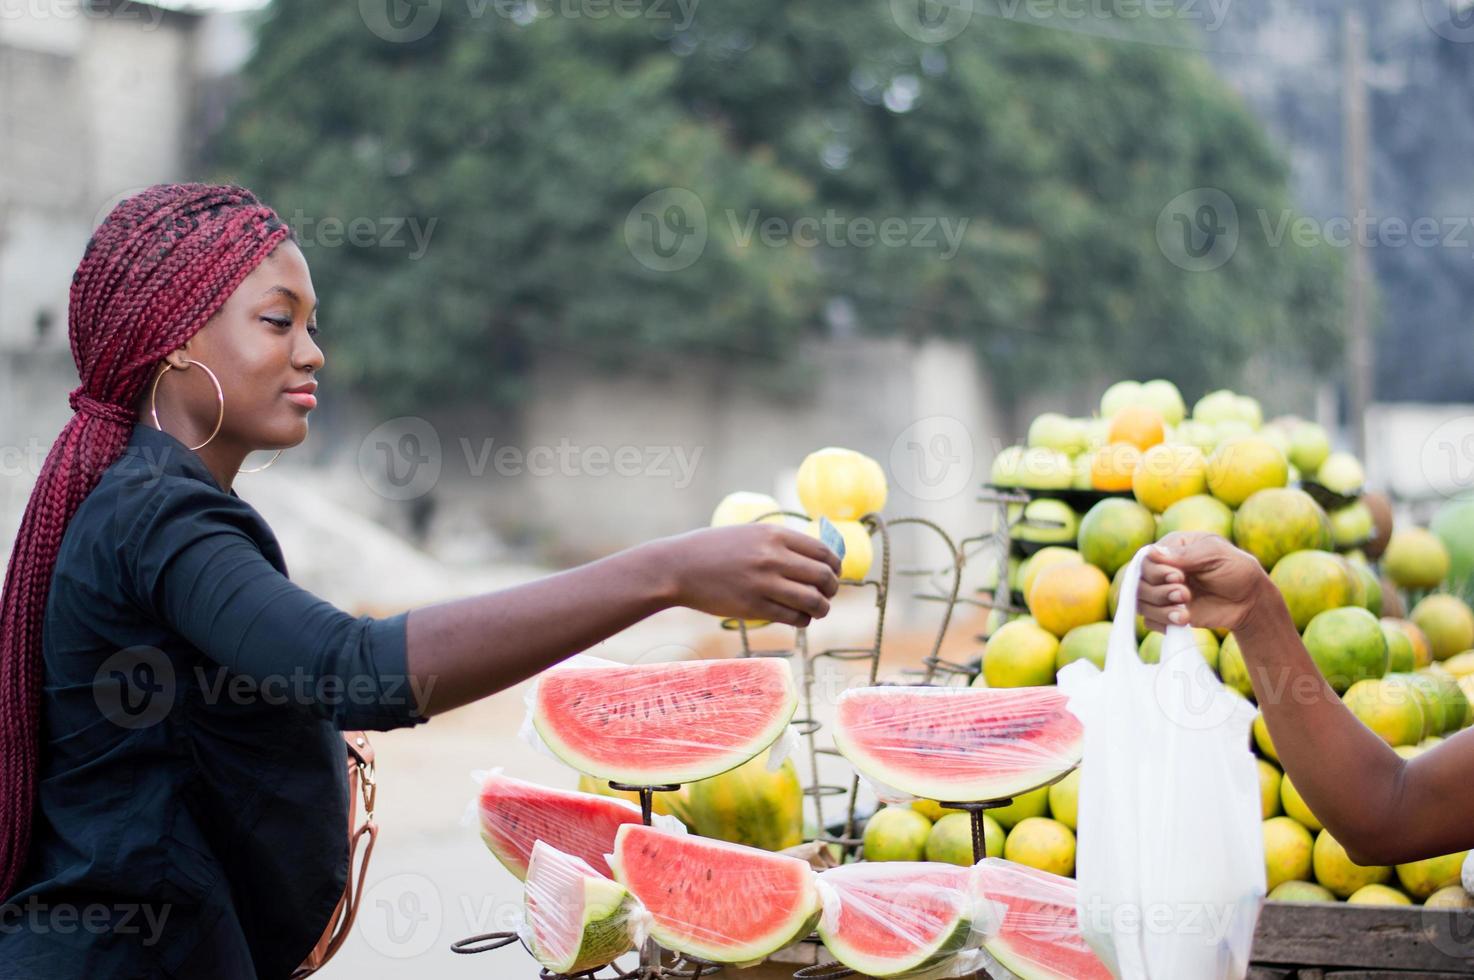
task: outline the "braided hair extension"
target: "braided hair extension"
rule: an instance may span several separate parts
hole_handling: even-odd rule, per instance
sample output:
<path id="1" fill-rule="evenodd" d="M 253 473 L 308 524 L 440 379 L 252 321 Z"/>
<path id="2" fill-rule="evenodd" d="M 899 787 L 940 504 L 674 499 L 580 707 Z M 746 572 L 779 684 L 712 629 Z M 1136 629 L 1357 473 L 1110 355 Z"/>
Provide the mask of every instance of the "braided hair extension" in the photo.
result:
<path id="1" fill-rule="evenodd" d="M 217 312 L 245 277 L 285 238 L 293 237 L 290 228 L 246 189 L 231 185 L 159 184 L 119 203 L 92 234 L 69 288 L 69 341 L 81 384 L 68 395 L 74 412 L 48 453 L 26 507 L 9 562 L 0 603 L 0 901 L 12 893 L 26 864 L 39 770 L 40 696 L 43 678 L 42 629 L 49 587 L 64 531 L 79 505 L 127 446 L 137 414 L 133 407 L 164 356 L 184 344 Z"/>

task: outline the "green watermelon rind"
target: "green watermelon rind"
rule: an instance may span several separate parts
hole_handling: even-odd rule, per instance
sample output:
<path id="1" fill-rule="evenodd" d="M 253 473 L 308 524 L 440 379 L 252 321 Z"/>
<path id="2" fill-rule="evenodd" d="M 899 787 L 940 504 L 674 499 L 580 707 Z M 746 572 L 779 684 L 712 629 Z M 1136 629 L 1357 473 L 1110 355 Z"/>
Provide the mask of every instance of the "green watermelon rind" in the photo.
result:
<path id="1" fill-rule="evenodd" d="M 652 915 L 649 927 L 649 936 L 665 948 L 713 962 L 734 965 L 740 967 L 757 964 L 779 951 L 803 939 L 813 932 L 819 921 L 822 909 L 818 890 L 811 875 L 807 882 L 808 901 L 791 912 L 787 920 L 793 928 L 775 929 L 770 935 L 741 944 L 714 945 L 701 939 L 683 934 L 662 924 L 658 917 Z M 630 884 L 622 856 L 623 844 L 634 826 L 642 831 L 646 828 L 630 825 L 617 831 L 614 851 L 607 857 L 618 881 L 628 887 L 638 900 L 638 894 Z M 734 848 L 767 858 L 784 858 L 787 862 L 799 859 L 762 851 L 742 845 L 699 838 L 691 838 L 721 849 Z M 677 835 L 670 835 L 675 839 L 682 839 Z"/>
<path id="2" fill-rule="evenodd" d="M 536 930 L 532 927 L 530 910 L 527 914 L 529 948 L 536 960 L 550 971 L 559 974 L 576 974 L 606 965 L 633 947 L 629 921 L 640 905 L 622 885 L 607 879 L 585 878 L 585 901 L 580 945 L 566 960 L 556 960 L 538 943 Z M 609 893 L 609 889 L 617 889 L 621 896 L 615 903 L 599 893 Z"/>
<path id="3" fill-rule="evenodd" d="M 797 690 L 791 675 L 784 671 L 786 697 L 783 706 L 764 727 L 743 744 L 724 755 L 706 759 L 685 768 L 654 770 L 632 767 L 628 756 L 617 761 L 596 757 L 563 739 L 554 729 L 545 712 L 540 686 L 532 717 L 532 723 L 540 738 L 557 757 L 576 770 L 598 778 L 631 785 L 663 785 L 688 783 L 718 775 L 738 767 L 770 747 L 781 736 L 796 712 L 798 704 Z"/>
<path id="4" fill-rule="evenodd" d="M 1007 941 L 1001 935 L 983 943 L 985 950 L 1007 969 L 1021 980 L 1078 980 L 1071 975 L 1044 968 L 1039 968 L 1035 964 L 1027 963 L 1014 953 Z"/>
<path id="5" fill-rule="evenodd" d="M 1083 726 L 1076 736 L 1071 751 L 1063 754 L 1060 764 L 1012 771 L 974 784 L 965 793 L 953 782 L 929 782 L 923 765 L 909 771 L 904 771 L 874 758 L 863 746 L 851 740 L 846 725 L 836 724 L 833 735 L 836 750 L 870 781 L 891 790 L 925 799 L 953 802 L 989 801 L 1014 798 L 1060 780 L 1079 764 L 1083 753 Z M 873 698 L 916 688 L 863 688 L 866 697 Z M 1015 695 L 1023 689 L 1011 688 L 1005 690 Z M 949 690 L 932 688 L 924 690 Z"/>

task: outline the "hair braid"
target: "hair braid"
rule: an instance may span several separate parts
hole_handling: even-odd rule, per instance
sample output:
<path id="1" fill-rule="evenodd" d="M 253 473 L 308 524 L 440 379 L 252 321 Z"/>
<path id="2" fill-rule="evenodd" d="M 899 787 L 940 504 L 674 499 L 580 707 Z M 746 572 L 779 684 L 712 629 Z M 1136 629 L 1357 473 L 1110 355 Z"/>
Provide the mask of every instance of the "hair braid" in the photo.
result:
<path id="1" fill-rule="evenodd" d="M 43 677 L 42 630 L 50 581 L 66 526 L 80 504 L 127 445 L 137 415 L 132 406 L 163 356 L 185 344 L 214 315 L 244 278 L 291 232 L 275 213 L 244 188 L 229 185 L 160 184 L 120 202 L 93 233 L 71 283 L 69 307 L 69 343 L 81 384 L 68 395 L 74 413 L 49 451 L 28 502 L 13 547 L 0 600 L 0 901 L 12 893 L 26 864 L 39 769 L 40 695 Z"/>

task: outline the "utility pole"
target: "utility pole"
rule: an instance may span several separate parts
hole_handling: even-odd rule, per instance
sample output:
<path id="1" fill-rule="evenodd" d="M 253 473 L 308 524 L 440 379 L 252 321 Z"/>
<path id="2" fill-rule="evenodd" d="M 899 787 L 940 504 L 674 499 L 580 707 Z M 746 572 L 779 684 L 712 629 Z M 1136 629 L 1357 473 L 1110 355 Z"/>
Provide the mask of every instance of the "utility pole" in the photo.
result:
<path id="1" fill-rule="evenodd" d="M 1343 16 L 1343 91 L 1344 165 L 1348 215 L 1353 232 L 1345 275 L 1345 305 L 1347 334 L 1348 412 L 1354 451 L 1359 458 L 1366 459 L 1366 412 L 1372 396 L 1372 362 L 1369 330 L 1367 290 L 1372 279 L 1366 242 L 1362 239 L 1369 216 L 1369 142 L 1366 67 L 1366 35 L 1360 11 L 1348 4 Z"/>

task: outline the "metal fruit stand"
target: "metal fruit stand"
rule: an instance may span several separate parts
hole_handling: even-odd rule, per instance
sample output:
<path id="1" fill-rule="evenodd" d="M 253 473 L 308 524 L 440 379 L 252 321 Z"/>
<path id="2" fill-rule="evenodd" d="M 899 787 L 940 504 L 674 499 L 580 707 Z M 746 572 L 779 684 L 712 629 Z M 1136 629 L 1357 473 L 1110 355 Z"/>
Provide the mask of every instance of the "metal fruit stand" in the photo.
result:
<path id="1" fill-rule="evenodd" d="M 907 684 L 970 683 L 981 670 L 981 657 L 963 665 L 943 658 L 940 652 L 959 604 L 1010 613 L 1023 612 L 1008 585 L 1007 564 L 1020 525 L 1026 522 L 1039 529 L 1057 525 L 1026 519 L 1021 506 L 1040 496 L 1058 497 L 1081 509 L 1110 494 L 1076 491 L 1036 493 L 988 486 L 978 498 L 994 517 L 987 531 L 956 541 L 939 525 L 920 517 L 885 518 L 872 513 L 861 520 L 879 542 L 878 575 L 842 582 L 843 587 L 875 590 L 876 625 L 869 645 L 811 649 L 807 629 L 796 629 L 791 649 L 754 650 L 746 623 L 732 619 L 721 624 L 739 635 L 742 656 L 790 657 L 798 662 L 800 709 L 790 724 L 803 741 L 809 777 L 803 791 L 812 808 L 817 842 L 837 847 L 844 858 L 858 856 L 861 846 L 860 777 L 854 773 L 846 786 L 822 779 L 821 760 L 838 752 L 818 742 L 822 725 L 814 709 L 815 666 L 823 659 L 859 666 L 867 685 L 881 684 L 880 666 L 893 578 L 923 581 L 911 598 L 940 606 L 940 618 L 928 652 L 917 665 L 901 669 Z M 1416 977 L 1431 980 L 1474 976 L 1474 914 L 1469 910 L 1358 906 L 1266 902 L 1258 921 L 1250 980 L 1411 980 Z M 578 975 L 589 980 L 679 980 L 721 974 L 751 980 L 831 980 L 858 975 L 832 959 L 814 934 L 758 964 L 741 970 L 662 950 L 651 940 L 640 950 L 638 963 L 625 969 L 614 964 Z M 950 558 L 936 568 L 893 568 L 892 531 L 913 525 L 938 536 Z M 998 564 L 996 585 L 969 597 L 961 594 L 964 568 L 970 558 L 991 552 Z M 942 802 L 941 806 L 971 813 L 975 861 L 985 857 L 983 813 L 1013 800 Z M 456 953 L 478 953 L 517 942 L 515 933 L 493 933 L 461 939 L 450 947 Z M 653 792 L 674 791 L 678 786 L 610 786 L 639 793 L 644 822 L 650 824 Z M 838 797 L 845 798 L 843 817 L 827 820 L 823 801 Z M 763 517 L 782 516 L 808 520 L 806 515 L 782 510 Z M 561 980 L 561 976 L 540 970 L 541 980 Z"/>

